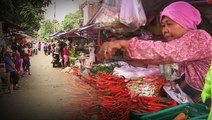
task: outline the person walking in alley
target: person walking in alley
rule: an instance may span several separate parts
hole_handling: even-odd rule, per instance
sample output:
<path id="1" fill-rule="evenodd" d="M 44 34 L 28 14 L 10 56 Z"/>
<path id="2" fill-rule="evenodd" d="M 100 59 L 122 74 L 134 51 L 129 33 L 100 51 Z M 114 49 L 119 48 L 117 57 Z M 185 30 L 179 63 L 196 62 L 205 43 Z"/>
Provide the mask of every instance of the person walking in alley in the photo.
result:
<path id="1" fill-rule="evenodd" d="M 68 45 L 66 45 L 63 49 L 63 55 L 64 63 L 64 67 L 67 67 L 68 66 L 69 58 L 69 54 Z"/>
<path id="2" fill-rule="evenodd" d="M 37 44 L 38 48 L 38 51 L 42 50 L 41 49 L 41 42 L 38 42 L 38 46 Z"/>
<path id="3" fill-rule="evenodd" d="M 31 67 L 30 60 L 30 59 L 28 54 L 24 54 L 23 65 L 24 73 L 26 74 L 28 71 L 28 75 L 31 75 L 30 70 L 30 65 Z"/>
<path id="4" fill-rule="evenodd" d="M 46 43 L 44 43 L 43 49 L 44 51 L 44 53 L 47 57 L 48 55 L 48 44 Z"/>

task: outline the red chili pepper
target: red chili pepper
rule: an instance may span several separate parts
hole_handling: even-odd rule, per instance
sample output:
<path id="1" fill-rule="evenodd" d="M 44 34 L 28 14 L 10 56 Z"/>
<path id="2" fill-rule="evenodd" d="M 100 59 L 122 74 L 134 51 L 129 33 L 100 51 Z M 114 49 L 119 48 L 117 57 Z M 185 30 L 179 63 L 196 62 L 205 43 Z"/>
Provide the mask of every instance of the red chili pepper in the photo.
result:
<path id="1" fill-rule="evenodd" d="M 168 107 L 168 105 L 156 103 L 148 102 L 148 105 L 151 106 L 164 107 Z"/>
<path id="2" fill-rule="evenodd" d="M 123 78 L 114 77 L 112 74 L 98 73 L 97 74 L 93 76 L 89 76 L 84 82 L 88 83 L 86 84 L 92 86 L 92 90 L 90 87 L 86 92 L 91 93 L 95 93 L 95 95 L 90 95 L 89 94 L 90 98 L 84 99 L 81 104 L 82 105 L 89 107 L 90 106 L 91 108 L 94 107 L 98 106 L 100 108 L 98 113 L 99 117 L 102 120 L 114 119 L 117 120 L 126 120 L 128 119 L 126 115 L 133 109 L 135 110 L 137 109 L 148 112 L 152 111 L 156 111 L 159 107 L 157 105 L 155 109 L 152 109 L 156 106 L 149 106 L 145 107 L 145 101 L 146 102 L 155 102 L 159 99 L 151 98 L 139 98 L 138 100 L 137 96 L 132 100 L 129 93 L 128 89 L 126 85 L 128 83 L 125 83 Z M 92 102 L 95 99 L 91 99 L 91 97 L 96 98 L 96 101 Z M 95 112 L 90 112 L 88 113 L 92 114 Z M 153 85 L 157 83 L 152 83 Z"/>

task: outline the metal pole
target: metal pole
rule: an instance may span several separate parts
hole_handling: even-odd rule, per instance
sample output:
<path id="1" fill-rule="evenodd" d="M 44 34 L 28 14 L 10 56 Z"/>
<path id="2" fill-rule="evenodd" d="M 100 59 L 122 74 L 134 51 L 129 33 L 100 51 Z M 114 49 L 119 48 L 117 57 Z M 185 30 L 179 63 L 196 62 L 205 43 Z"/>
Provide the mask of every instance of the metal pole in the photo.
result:
<path id="1" fill-rule="evenodd" d="M 56 14 L 56 2 L 54 0 L 54 15 L 53 24 L 54 34 L 56 32 L 55 27 Z"/>

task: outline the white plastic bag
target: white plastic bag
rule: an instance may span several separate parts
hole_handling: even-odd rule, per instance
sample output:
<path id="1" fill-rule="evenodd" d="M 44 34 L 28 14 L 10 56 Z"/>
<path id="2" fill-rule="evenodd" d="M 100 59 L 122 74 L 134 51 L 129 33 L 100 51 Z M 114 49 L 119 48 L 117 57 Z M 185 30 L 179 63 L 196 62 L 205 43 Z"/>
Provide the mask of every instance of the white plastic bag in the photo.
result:
<path id="1" fill-rule="evenodd" d="M 143 6 L 142 5 L 141 0 L 130 0 L 132 1 L 126 0 L 122 0 L 122 3 L 120 9 L 120 22 L 124 24 L 129 27 L 132 27 L 136 29 L 140 27 L 140 26 L 144 26 L 146 23 L 146 16 L 144 12 Z"/>
<path id="2" fill-rule="evenodd" d="M 118 26 L 120 24 L 119 20 L 120 6 L 120 2 L 123 0 L 104 0 L 104 1 L 101 7 L 96 14 L 95 23 L 96 24 L 100 27 L 103 28 L 108 28 L 114 26 Z"/>
<path id="3" fill-rule="evenodd" d="M 172 86 L 164 86 L 163 88 L 168 95 L 174 100 L 180 104 L 187 103 L 193 103 L 192 99 L 185 93 L 182 91 L 178 84 L 176 84 L 176 91 L 172 90 L 171 87 Z"/>
<path id="4" fill-rule="evenodd" d="M 104 1 L 100 9 L 98 10 L 94 19 L 94 24 L 95 22 L 96 26 L 102 28 L 107 29 L 114 33 L 122 33 L 133 32 L 139 28 L 140 26 L 144 26 L 146 23 L 146 18 L 141 1 L 137 0 L 128 1 L 126 0 L 104 0 Z"/>
<path id="5" fill-rule="evenodd" d="M 128 65 L 126 65 L 119 67 L 115 67 L 113 71 L 113 75 L 118 76 L 122 76 L 126 79 L 124 80 L 127 81 L 131 79 L 134 79 L 147 76 L 151 74 L 154 74 L 159 73 L 159 69 L 157 68 L 150 68 L 138 67 L 134 67 L 130 65 L 126 64 Z"/>

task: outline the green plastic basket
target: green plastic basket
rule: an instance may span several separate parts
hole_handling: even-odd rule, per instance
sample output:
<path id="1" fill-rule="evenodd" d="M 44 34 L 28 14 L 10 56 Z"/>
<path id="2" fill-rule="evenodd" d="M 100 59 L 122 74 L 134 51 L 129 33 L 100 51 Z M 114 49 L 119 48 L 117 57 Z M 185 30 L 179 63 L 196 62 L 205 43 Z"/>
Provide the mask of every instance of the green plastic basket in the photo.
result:
<path id="1" fill-rule="evenodd" d="M 132 111 L 130 114 L 130 120 L 173 120 L 178 114 L 183 113 L 188 117 L 188 120 L 207 120 L 208 116 L 208 115 L 210 111 L 207 107 L 201 104 L 182 104 L 180 105 L 166 109 L 162 110 L 158 112 L 146 114 L 137 114 Z"/>
<path id="2" fill-rule="evenodd" d="M 75 62 L 77 58 L 75 57 L 73 57 L 69 56 L 69 60 L 73 62 Z"/>

